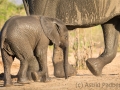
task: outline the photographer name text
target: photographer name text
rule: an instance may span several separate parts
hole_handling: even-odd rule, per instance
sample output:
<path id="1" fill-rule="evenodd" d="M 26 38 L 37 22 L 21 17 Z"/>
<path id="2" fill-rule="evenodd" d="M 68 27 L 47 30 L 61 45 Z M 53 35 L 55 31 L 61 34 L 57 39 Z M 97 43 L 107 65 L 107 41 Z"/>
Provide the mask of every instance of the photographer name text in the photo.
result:
<path id="1" fill-rule="evenodd" d="M 91 87 L 95 88 L 93 87 L 104 88 L 120 88 L 120 83 L 111 83 L 113 82 L 109 83 L 96 83 L 98 82 L 93 83 L 85 82 L 87 83 L 83 82 L 85 83 L 79 82 L 81 83 L 76 83 L 76 88 L 81 88 L 88 87 L 92 88 Z"/>

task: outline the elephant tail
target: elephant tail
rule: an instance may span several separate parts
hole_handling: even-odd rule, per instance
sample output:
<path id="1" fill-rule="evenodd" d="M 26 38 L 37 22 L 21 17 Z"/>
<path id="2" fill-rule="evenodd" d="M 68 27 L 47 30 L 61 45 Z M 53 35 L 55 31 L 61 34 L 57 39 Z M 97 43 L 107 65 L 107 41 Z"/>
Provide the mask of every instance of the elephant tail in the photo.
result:
<path id="1" fill-rule="evenodd" d="M 4 43 L 6 36 L 7 29 L 11 20 L 12 19 L 10 19 L 6 21 L 1 30 L 0 35 L 0 48 L 3 49 L 4 47 Z"/>
<path id="2" fill-rule="evenodd" d="M 11 17 L 10 19 L 6 21 L 1 30 L 0 35 L 0 48 L 3 49 L 4 42 L 6 37 L 7 27 L 8 29 L 9 24 L 13 22 L 13 19 L 18 18 L 16 17 L 20 17 L 16 15 L 16 16 Z"/>
<path id="3" fill-rule="evenodd" d="M 2 28 L 1 32 L 0 33 L 0 48 L 3 49 L 3 47 L 6 35 L 7 27 L 8 26 L 7 23 L 7 21 Z"/>

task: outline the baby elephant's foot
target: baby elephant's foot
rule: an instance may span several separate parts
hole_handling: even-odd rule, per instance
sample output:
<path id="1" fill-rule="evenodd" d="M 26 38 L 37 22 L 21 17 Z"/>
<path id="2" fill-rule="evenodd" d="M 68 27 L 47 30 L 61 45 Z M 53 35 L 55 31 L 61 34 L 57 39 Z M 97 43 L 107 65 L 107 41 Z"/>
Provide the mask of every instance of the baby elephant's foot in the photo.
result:
<path id="1" fill-rule="evenodd" d="M 51 78 L 45 75 L 43 76 L 42 76 L 40 81 L 43 82 L 50 82 L 51 80 Z"/>
<path id="2" fill-rule="evenodd" d="M 32 80 L 33 78 L 34 82 L 36 82 L 40 81 L 40 76 L 39 78 L 38 72 L 33 72 L 31 73 L 32 77 Z"/>
<path id="3" fill-rule="evenodd" d="M 19 78 L 17 82 L 21 84 L 30 84 L 30 81 L 26 78 L 21 78 L 20 80 Z"/>
<path id="4" fill-rule="evenodd" d="M 13 84 L 11 80 L 10 82 L 5 83 L 7 82 L 4 83 L 4 87 L 8 87 L 13 86 Z"/>

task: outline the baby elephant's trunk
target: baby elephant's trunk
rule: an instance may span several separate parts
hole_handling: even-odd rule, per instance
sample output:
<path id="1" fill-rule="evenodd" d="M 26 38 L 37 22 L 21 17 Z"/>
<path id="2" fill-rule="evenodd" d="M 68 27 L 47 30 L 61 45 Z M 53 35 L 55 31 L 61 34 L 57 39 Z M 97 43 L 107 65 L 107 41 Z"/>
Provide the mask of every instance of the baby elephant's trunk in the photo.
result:
<path id="1" fill-rule="evenodd" d="M 65 78 L 66 80 L 68 77 L 68 47 L 64 47 L 63 51 L 64 55 L 64 66 Z"/>

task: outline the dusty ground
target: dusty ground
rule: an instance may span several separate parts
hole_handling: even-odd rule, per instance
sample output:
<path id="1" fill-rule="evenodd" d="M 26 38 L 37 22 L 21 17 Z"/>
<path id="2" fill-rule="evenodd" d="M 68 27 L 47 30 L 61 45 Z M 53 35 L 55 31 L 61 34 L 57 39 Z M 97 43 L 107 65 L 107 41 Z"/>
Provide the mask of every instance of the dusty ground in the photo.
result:
<path id="1" fill-rule="evenodd" d="M 51 55 L 49 53 L 48 60 L 49 72 L 51 79 L 51 81 L 46 83 L 38 82 L 33 83 L 24 85 L 21 85 L 16 83 L 16 79 L 13 80 L 14 84 L 14 86 L 10 87 L 3 87 L 3 82 L 4 81 L 0 80 L 0 90 L 120 90 L 120 52 L 113 61 L 113 62 L 104 67 L 102 76 L 96 77 L 92 75 L 89 71 L 90 70 L 78 70 L 78 72 L 77 76 L 68 77 L 70 78 L 66 80 L 63 78 L 55 78 L 53 75 L 53 68 L 51 59 Z M 13 64 L 12 66 L 11 73 L 11 74 L 16 75 L 18 71 L 19 67 L 19 61 L 16 59 Z M 4 72 L 3 71 L 3 68 L 1 60 L 1 57 L 0 60 L 0 73 Z M 69 62 L 72 63 L 74 63 L 73 55 L 69 57 Z"/>

